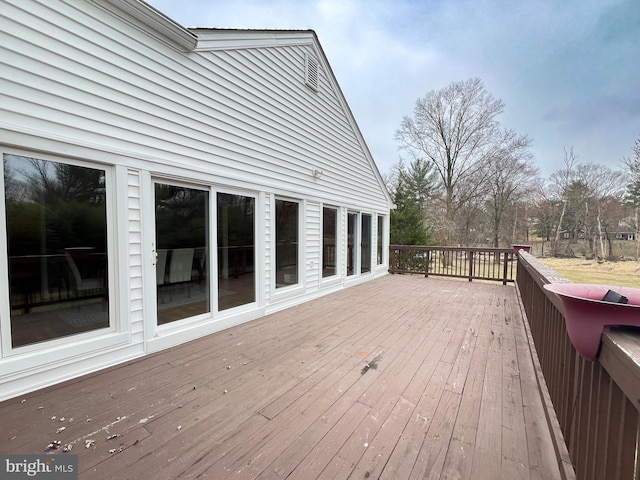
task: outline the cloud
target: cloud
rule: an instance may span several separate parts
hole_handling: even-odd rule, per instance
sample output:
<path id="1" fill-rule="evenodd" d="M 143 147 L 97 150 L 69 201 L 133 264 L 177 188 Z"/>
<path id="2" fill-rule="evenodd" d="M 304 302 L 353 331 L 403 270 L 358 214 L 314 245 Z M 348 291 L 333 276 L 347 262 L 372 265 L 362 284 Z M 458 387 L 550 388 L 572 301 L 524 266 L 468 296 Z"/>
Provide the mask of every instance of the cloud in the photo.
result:
<path id="1" fill-rule="evenodd" d="M 504 126 L 534 138 L 532 150 L 544 174 L 555 169 L 566 145 L 575 145 L 585 162 L 605 158 L 618 159 L 627 154 L 640 132 L 639 92 L 640 78 L 640 11 L 636 0 L 582 0 L 578 2 L 550 0 L 530 0 L 523 2 L 504 0 L 259 0 L 150 0 L 154 6 L 182 25 L 229 28 L 312 29 L 316 31 L 336 77 L 375 159 L 384 174 L 399 159 L 394 134 L 404 116 L 411 114 L 416 100 L 432 90 L 443 88 L 452 82 L 479 76 L 492 96 L 504 100 L 506 108 L 500 119 Z"/>

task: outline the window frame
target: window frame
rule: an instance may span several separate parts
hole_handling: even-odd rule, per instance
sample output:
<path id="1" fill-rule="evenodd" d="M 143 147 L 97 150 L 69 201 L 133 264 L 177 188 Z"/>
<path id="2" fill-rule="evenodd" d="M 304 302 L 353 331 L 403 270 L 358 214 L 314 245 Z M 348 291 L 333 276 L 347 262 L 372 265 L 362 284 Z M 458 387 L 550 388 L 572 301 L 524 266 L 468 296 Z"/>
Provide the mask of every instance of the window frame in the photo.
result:
<path id="1" fill-rule="evenodd" d="M 3 232 L 0 236 L 0 271 L 7 273 L 7 279 L 0 288 L 0 331 L 2 332 L 0 344 L 0 357 L 5 358 L 40 352 L 51 351 L 56 352 L 54 356 L 48 358 L 44 363 L 49 363 L 68 356 L 61 347 L 73 345 L 76 349 L 74 355 L 90 353 L 97 348 L 104 348 L 127 342 L 128 337 L 127 328 L 123 321 L 119 320 L 121 303 L 118 299 L 122 297 L 122 282 L 118 280 L 116 273 L 120 261 L 118 253 L 120 249 L 117 207 L 121 200 L 119 192 L 126 189 L 118 189 L 116 184 L 122 180 L 115 165 L 103 163 L 87 158 L 80 159 L 74 156 L 68 156 L 49 153 L 1 147 L 0 153 L 4 161 L 4 155 L 13 155 L 82 167 L 103 170 L 105 174 L 106 240 L 107 250 L 107 301 L 109 316 L 109 327 L 92 330 L 14 347 L 12 343 L 11 326 L 10 288 L 8 279 L 9 267 L 7 236 L 5 181 L 4 168 L 0 169 L 0 189 L 2 193 L 2 201 L 0 201 L 0 228 Z M 33 365 L 40 364 L 39 360 L 33 358 Z M 97 347 L 95 342 L 102 346 Z"/>
<path id="2" fill-rule="evenodd" d="M 261 205 L 262 204 L 260 196 L 257 192 L 253 192 L 211 187 L 213 199 L 211 222 L 214 238 L 212 248 L 215 253 L 210 255 L 211 259 L 210 264 L 212 279 L 215 274 L 215 281 L 213 287 L 214 298 L 212 298 L 212 314 L 217 318 L 235 314 L 243 311 L 253 309 L 261 304 L 261 292 L 259 279 L 262 278 L 262 269 L 260 259 L 264 259 L 261 253 L 261 236 L 259 232 Z M 254 202 L 254 217 L 253 221 L 254 235 L 254 300 L 255 301 L 221 310 L 220 311 L 219 306 L 218 250 L 218 194 L 234 195 L 252 198 Z"/>
<path id="3" fill-rule="evenodd" d="M 279 300 L 291 296 L 297 295 L 299 291 L 304 290 L 306 281 L 303 275 L 305 271 L 303 268 L 305 257 L 306 236 L 305 219 L 306 202 L 302 199 L 280 195 L 273 195 L 271 200 L 270 231 L 270 241 L 271 245 L 270 252 L 270 287 L 271 295 Z M 297 271 L 298 279 L 297 283 L 281 287 L 276 287 L 276 278 L 277 274 L 276 255 L 277 244 L 276 239 L 277 232 L 276 231 L 276 201 L 284 201 L 298 204 L 298 234 Z"/>
<path id="4" fill-rule="evenodd" d="M 376 242 L 376 267 L 382 267 L 387 263 L 388 247 L 385 249 L 386 238 L 384 234 L 386 230 L 386 216 L 382 214 L 376 214 L 376 236 L 375 234 Z"/>
<path id="5" fill-rule="evenodd" d="M 320 278 L 322 282 L 330 282 L 341 276 L 341 270 L 340 254 L 341 252 L 340 232 L 341 222 L 340 220 L 341 216 L 341 209 L 338 207 L 330 205 L 321 205 L 321 222 L 320 227 L 321 245 L 321 249 L 319 265 L 320 271 Z M 325 209 L 332 210 L 335 212 L 335 238 L 334 236 L 335 250 L 334 254 L 335 258 L 334 274 L 330 275 L 324 276 L 324 230 L 325 226 L 324 221 L 324 213 Z"/>

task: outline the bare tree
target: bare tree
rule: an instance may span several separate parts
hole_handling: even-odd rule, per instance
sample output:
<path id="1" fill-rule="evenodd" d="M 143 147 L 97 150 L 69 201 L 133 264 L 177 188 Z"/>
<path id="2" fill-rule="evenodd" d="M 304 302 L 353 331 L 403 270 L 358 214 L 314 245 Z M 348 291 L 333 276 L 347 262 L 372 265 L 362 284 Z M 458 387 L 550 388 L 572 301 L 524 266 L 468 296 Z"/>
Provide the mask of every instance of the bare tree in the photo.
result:
<path id="1" fill-rule="evenodd" d="M 628 179 L 626 185 L 626 190 L 625 199 L 626 203 L 632 207 L 634 211 L 634 225 L 636 249 L 635 256 L 636 261 L 640 260 L 640 226 L 639 222 L 640 200 L 640 135 L 635 141 L 633 148 L 633 157 L 623 158 L 623 166 Z"/>
<path id="2" fill-rule="evenodd" d="M 532 187 L 539 174 L 538 169 L 531 164 L 532 155 L 527 149 L 531 142 L 526 136 L 517 137 L 513 133 L 512 138 L 499 154 L 489 162 L 489 175 L 487 182 L 488 197 L 486 207 L 492 239 L 492 245 L 499 248 L 500 234 L 503 216 L 508 208 L 517 201 L 519 196 L 523 196 L 526 191 Z"/>
<path id="3" fill-rule="evenodd" d="M 550 193 L 549 189 L 545 184 L 541 184 L 532 193 L 534 209 L 531 213 L 533 220 L 533 230 L 542 240 L 541 253 L 545 255 L 545 242 L 551 242 L 552 252 L 558 223 L 558 204 L 555 198 Z"/>
<path id="4" fill-rule="evenodd" d="M 551 195 L 559 200 L 561 207 L 561 213 L 556 227 L 555 238 L 552 247 L 553 255 L 558 255 L 558 249 L 560 234 L 562 230 L 564 217 L 565 216 L 569 200 L 568 195 L 570 186 L 573 179 L 573 173 L 577 158 L 572 145 L 568 152 L 565 146 L 564 153 L 564 169 L 558 171 L 552 174 L 550 178 L 551 186 Z"/>
<path id="5" fill-rule="evenodd" d="M 478 196 L 477 189 L 482 187 L 487 173 L 486 164 L 509 140 L 503 136 L 510 132 L 502 132 L 496 117 L 504 110 L 504 104 L 486 91 L 481 80 L 476 78 L 465 81 L 453 83 L 443 89 L 431 91 L 424 97 L 417 100 L 412 117 L 405 117 L 396 133 L 396 138 L 402 147 L 409 151 L 413 158 L 425 158 L 432 162 L 441 181 L 444 194 L 445 212 L 450 234 L 448 239 L 451 243 L 455 211 L 466 203 L 467 199 Z M 474 177 L 473 183 L 467 180 Z M 463 184 L 468 188 L 461 188 Z"/>
<path id="6" fill-rule="evenodd" d="M 593 224 L 597 233 L 595 237 L 600 247 L 600 257 L 604 259 L 611 253 L 612 248 L 607 229 L 613 219 L 603 213 L 605 206 L 615 202 L 620 203 L 623 187 L 622 174 L 618 171 L 614 171 L 604 165 L 591 163 L 579 165 L 576 171 L 576 177 L 579 183 L 584 186 L 585 194 L 585 215 L 584 219 L 585 225 Z M 605 250 L 604 243 L 605 238 L 608 243 L 608 254 Z M 593 209 L 589 212 L 590 203 Z"/>

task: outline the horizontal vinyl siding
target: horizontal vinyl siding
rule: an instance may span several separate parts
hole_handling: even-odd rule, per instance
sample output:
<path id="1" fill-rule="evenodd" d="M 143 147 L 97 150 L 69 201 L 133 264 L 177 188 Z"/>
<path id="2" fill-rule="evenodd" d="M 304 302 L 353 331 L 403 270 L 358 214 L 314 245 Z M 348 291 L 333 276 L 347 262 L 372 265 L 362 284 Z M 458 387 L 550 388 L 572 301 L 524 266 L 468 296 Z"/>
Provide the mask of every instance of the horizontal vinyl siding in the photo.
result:
<path id="1" fill-rule="evenodd" d="M 265 198 L 264 215 L 265 219 L 264 238 L 264 250 L 265 278 L 264 282 L 265 286 L 265 295 L 268 300 L 275 289 L 275 275 L 273 271 L 275 267 L 274 251 L 275 247 L 274 242 L 275 241 L 273 233 L 274 231 L 272 227 L 273 221 L 273 212 L 272 214 L 273 199 L 271 195 L 266 195 Z"/>
<path id="2" fill-rule="evenodd" d="M 294 170 L 308 176 L 311 166 L 324 170 L 330 180 L 337 179 L 360 186 L 363 194 L 369 190 L 375 178 L 361 147 L 357 141 L 332 89 L 328 88 L 328 79 L 320 73 L 320 93 L 316 94 L 301 84 L 304 71 L 304 52 L 302 48 L 285 48 L 230 52 L 236 57 L 240 57 L 241 72 L 248 71 L 258 90 L 267 93 L 264 105 L 257 105 L 264 113 L 263 118 L 268 118 L 270 122 L 266 127 L 266 139 L 277 139 L 284 157 L 297 168 Z M 260 66 L 267 64 L 276 68 L 264 71 Z M 292 79 L 287 84 L 283 79 Z"/>
<path id="3" fill-rule="evenodd" d="M 132 341 L 133 344 L 142 344 L 144 340 L 143 277 L 142 238 L 141 206 L 140 179 L 139 173 L 134 171 L 128 171 L 127 178 L 128 206 L 127 210 L 128 214 L 128 241 L 129 249 L 128 253 L 129 275 L 130 317 Z"/>
<path id="4" fill-rule="evenodd" d="M 381 188 L 325 69 L 321 67 L 320 90 L 317 94 L 304 86 L 304 54 L 314 50 L 308 45 L 190 53 L 185 55 L 157 43 L 140 31 L 125 24 L 120 24 L 107 14 L 89 3 L 45 2 L 39 9 L 39 18 L 28 13 L 34 3 L 27 0 L 3 7 L 0 17 L 2 45 L 0 84 L 4 99 L 0 104 L 4 124 L 39 131 L 44 135 L 74 137 L 111 151 L 125 152 L 132 157 L 146 160 L 146 165 L 158 171 L 191 171 L 210 181 L 256 189 L 270 188 L 277 192 L 322 200 L 330 194 L 332 201 L 357 208 L 381 210 L 387 207 Z M 325 171 L 319 180 L 310 175 L 312 167 Z M 131 162 L 118 156 L 113 161 Z"/>
<path id="5" fill-rule="evenodd" d="M 321 250 L 321 209 L 320 204 L 309 202 L 306 209 L 306 274 L 305 272 L 307 291 L 308 293 L 317 290 L 320 279 L 320 272 L 322 267 Z"/>

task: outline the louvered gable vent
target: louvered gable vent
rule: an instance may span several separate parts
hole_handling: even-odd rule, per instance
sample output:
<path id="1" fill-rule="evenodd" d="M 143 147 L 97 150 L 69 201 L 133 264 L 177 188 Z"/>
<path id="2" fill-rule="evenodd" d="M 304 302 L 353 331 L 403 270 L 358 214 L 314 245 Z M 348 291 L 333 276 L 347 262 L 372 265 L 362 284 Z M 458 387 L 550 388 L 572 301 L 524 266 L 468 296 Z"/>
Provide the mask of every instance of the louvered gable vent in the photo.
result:
<path id="1" fill-rule="evenodd" d="M 319 79 L 319 62 L 315 58 L 308 54 L 305 57 L 305 84 L 311 88 L 315 91 L 318 91 Z"/>

